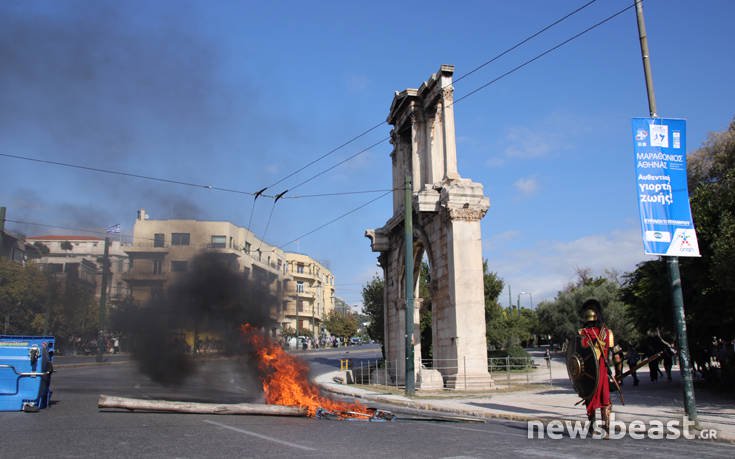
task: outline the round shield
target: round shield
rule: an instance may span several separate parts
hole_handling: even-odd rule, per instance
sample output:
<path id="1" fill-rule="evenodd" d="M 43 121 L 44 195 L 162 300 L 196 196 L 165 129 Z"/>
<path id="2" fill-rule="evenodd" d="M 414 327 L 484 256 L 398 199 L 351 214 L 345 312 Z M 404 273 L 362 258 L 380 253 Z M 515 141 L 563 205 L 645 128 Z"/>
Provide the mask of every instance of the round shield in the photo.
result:
<path id="1" fill-rule="evenodd" d="M 578 335 L 569 344 L 567 354 L 567 369 L 569 377 L 577 394 L 583 399 L 587 400 L 591 399 L 596 390 L 599 383 L 599 371 L 597 359 L 591 347 L 582 345 L 581 340 L 582 337 Z"/>

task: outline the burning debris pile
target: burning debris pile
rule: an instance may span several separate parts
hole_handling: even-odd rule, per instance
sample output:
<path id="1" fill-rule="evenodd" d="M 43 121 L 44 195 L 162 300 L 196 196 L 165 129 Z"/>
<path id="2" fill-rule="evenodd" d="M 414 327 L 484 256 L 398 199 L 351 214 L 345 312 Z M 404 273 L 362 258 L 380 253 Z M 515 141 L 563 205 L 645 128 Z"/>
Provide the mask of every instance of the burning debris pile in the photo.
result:
<path id="1" fill-rule="evenodd" d="M 196 346 L 191 350 L 183 338 L 188 331 L 196 343 L 198 333 L 204 332 L 218 336 L 224 344 L 223 355 L 240 356 L 237 370 L 246 379 L 252 381 L 254 390 L 247 396 L 260 399 L 257 379 L 261 384 L 266 405 L 177 402 L 165 400 L 143 400 L 101 396 L 98 406 L 102 408 L 118 408 L 127 410 L 223 414 L 249 414 L 304 415 L 318 419 L 389 420 L 393 417 L 389 412 L 370 409 L 356 402 L 348 403 L 333 400 L 320 394 L 318 387 L 308 380 L 308 365 L 290 355 L 260 331 L 271 327 L 270 308 L 277 302 L 266 286 L 245 277 L 215 254 L 203 253 L 194 259 L 190 271 L 147 305 L 118 311 L 116 316 L 117 328 L 125 332 L 131 341 L 133 358 L 137 361 L 139 370 L 154 382 L 177 389 L 205 363 L 196 358 Z M 214 379 L 216 375 L 205 375 Z"/>
<path id="2" fill-rule="evenodd" d="M 387 420 L 386 412 L 372 409 L 365 407 L 358 402 L 348 403 L 336 401 L 321 395 L 317 386 L 308 380 L 308 369 L 306 364 L 287 353 L 276 343 L 271 341 L 250 324 L 246 323 L 240 328 L 256 359 L 261 378 L 266 403 L 276 405 L 301 407 L 306 409 L 308 416 L 323 419 L 346 419 L 350 418 L 381 419 Z"/>

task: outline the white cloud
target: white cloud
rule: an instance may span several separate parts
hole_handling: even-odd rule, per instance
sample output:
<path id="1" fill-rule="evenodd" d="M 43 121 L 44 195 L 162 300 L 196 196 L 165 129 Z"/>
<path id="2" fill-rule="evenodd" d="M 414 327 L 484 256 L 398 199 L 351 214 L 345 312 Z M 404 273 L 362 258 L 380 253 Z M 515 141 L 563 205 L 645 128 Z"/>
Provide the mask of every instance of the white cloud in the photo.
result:
<path id="1" fill-rule="evenodd" d="M 533 296 L 535 305 L 544 300 L 550 300 L 569 283 L 574 281 L 578 268 L 589 268 L 594 275 L 603 275 L 606 270 L 614 270 L 622 273 L 632 271 L 637 263 L 653 258 L 643 254 L 639 228 L 633 225 L 631 228 L 611 231 L 605 234 L 589 235 L 568 241 L 539 241 L 533 248 L 518 250 L 503 250 L 501 246 L 497 251 L 488 251 L 489 270 L 496 272 L 506 283 L 512 287 L 513 301 L 517 301 L 516 295 L 521 291 L 530 292 Z M 507 290 L 499 297 L 502 304 L 507 302 Z"/>
<path id="2" fill-rule="evenodd" d="M 509 145 L 505 148 L 504 152 L 507 157 L 524 159 L 544 157 L 553 151 L 555 147 L 554 142 L 559 137 L 556 134 L 552 135 L 547 132 L 543 132 L 532 130 L 527 127 L 515 127 L 508 129 L 506 136 L 506 141 Z"/>
<path id="3" fill-rule="evenodd" d="M 500 148 L 506 158 L 519 159 L 533 159 L 550 156 L 560 151 L 569 149 L 573 143 L 573 136 L 578 136 L 580 132 L 579 121 L 574 119 L 575 117 L 564 113 L 552 112 L 536 122 L 531 126 L 513 126 L 506 128 L 505 135 Z"/>
<path id="4" fill-rule="evenodd" d="M 524 195 L 528 195 L 532 194 L 538 190 L 539 184 L 538 180 L 534 177 L 529 177 L 527 178 L 520 178 L 514 182 L 514 187 Z"/>
<path id="5" fill-rule="evenodd" d="M 495 156 L 497 157 L 492 157 L 488 158 L 485 162 L 485 165 L 491 168 L 494 168 L 502 166 L 507 162 L 504 158 Z"/>

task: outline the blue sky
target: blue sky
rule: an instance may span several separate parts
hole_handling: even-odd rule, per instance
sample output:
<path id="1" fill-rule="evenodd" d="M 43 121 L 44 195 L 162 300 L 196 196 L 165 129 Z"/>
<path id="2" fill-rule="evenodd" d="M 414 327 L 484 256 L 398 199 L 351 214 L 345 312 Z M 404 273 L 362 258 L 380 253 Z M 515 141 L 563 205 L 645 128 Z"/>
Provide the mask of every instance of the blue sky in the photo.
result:
<path id="1" fill-rule="evenodd" d="M 502 2 L 498 1 L 423 2 L 171 1 L 7 1 L 0 3 L 0 152 L 251 192 L 274 183 L 351 138 L 386 119 L 394 91 L 417 87 L 443 64 L 455 64 L 456 76 L 464 75 L 511 46 L 587 2 L 582 0 Z M 484 185 L 492 206 L 482 223 L 484 256 L 492 270 L 507 283 L 524 306 L 551 298 L 575 277 L 576 269 L 626 272 L 644 260 L 636 205 L 630 118 L 649 115 L 633 8 L 616 18 L 465 99 L 455 105 L 459 173 Z M 130 234 L 137 208 L 146 208 L 152 218 L 195 218 L 248 224 L 253 202 L 251 196 L 103 174 L 1 157 L 0 205 L 8 207 L 8 219 L 77 228 L 101 228 L 118 222 Z M 645 10 L 659 115 L 688 119 L 688 151 L 695 151 L 711 132 L 725 129 L 735 113 L 735 48 L 731 33 L 735 2 L 647 0 Z M 382 226 L 393 212 L 388 195 L 284 249 L 307 253 L 329 265 L 336 277 L 337 294 L 351 304 L 360 304 L 361 286 L 379 271 L 363 230 Z M 272 200 L 258 200 L 254 209 L 252 230 L 277 245 L 287 243 L 379 195 L 364 194 L 279 200 L 266 231 Z M 626 1 L 599 0 L 571 18 L 455 84 L 457 99 L 630 4 Z M 390 144 L 385 142 L 290 192 L 287 196 L 390 188 Z M 387 124 L 269 190 L 274 193 L 286 190 L 389 135 Z M 7 227 L 30 234 L 64 233 L 59 229 L 9 223 Z"/>

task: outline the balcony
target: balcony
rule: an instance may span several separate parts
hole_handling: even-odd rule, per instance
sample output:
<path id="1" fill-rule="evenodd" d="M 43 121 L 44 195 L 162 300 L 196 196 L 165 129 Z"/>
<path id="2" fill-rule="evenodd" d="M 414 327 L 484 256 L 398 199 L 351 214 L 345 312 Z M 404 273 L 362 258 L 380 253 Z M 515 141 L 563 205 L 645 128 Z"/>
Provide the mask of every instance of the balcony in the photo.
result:
<path id="1" fill-rule="evenodd" d="M 316 295 L 315 292 L 305 291 L 299 292 L 295 290 L 294 290 L 289 289 L 286 293 L 291 296 L 295 298 L 304 299 L 308 299 L 312 300 L 316 299 Z"/>
<path id="2" fill-rule="evenodd" d="M 227 247 L 226 244 L 218 243 L 210 243 L 208 244 L 204 244 L 198 247 L 208 252 L 217 254 L 229 257 L 234 259 L 240 257 L 243 252 L 235 248 Z"/>
<path id="3" fill-rule="evenodd" d="M 121 277 L 124 281 L 129 282 L 163 282 L 167 280 L 167 275 L 163 273 L 142 272 L 138 271 L 129 271 L 127 272 L 121 273 Z"/>

